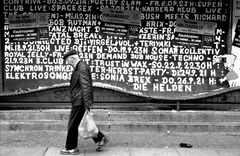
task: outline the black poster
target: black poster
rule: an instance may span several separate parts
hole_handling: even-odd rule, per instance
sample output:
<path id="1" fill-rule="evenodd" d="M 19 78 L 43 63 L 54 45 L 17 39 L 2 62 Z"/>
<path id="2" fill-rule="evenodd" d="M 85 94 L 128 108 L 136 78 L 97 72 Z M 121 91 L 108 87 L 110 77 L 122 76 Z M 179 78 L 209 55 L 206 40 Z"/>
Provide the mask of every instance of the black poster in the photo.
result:
<path id="1" fill-rule="evenodd" d="M 140 96 L 161 99 L 170 98 L 183 99 L 201 96 L 225 87 L 218 83 L 219 79 L 226 73 L 225 68 L 214 61 L 215 57 L 227 53 L 230 16 L 230 0 L 207 0 L 197 1 L 193 0 L 179 1 L 166 0 L 162 1 L 155 0 L 149 1 L 132 0 L 128 1 L 65 1 L 39 0 L 33 1 L 23 0 L 21 1 L 1 1 L 3 6 L 4 26 L 1 30 L 4 30 L 4 80 L 5 90 L 14 92 L 20 89 L 37 89 L 55 86 L 69 82 L 71 75 L 72 67 L 64 63 L 62 59 L 63 53 L 71 48 L 79 51 L 79 55 L 91 68 L 94 86 L 111 89 Z"/>

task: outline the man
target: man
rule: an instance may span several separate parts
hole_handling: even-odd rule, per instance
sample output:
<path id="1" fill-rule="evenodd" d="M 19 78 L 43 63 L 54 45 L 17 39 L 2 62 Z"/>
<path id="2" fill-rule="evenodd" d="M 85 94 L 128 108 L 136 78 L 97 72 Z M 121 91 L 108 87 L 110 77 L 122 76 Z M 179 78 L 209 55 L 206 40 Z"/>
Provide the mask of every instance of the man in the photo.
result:
<path id="1" fill-rule="evenodd" d="M 91 74 L 89 66 L 84 62 L 80 59 L 77 51 L 71 50 L 71 51 L 64 53 L 63 59 L 66 60 L 66 63 L 71 65 L 74 69 L 72 73 L 71 79 L 70 82 L 70 97 L 72 105 L 68 126 L 68 131 L 66 141 L 65 149 L 61 150 L 60 154 L 65 155 L 75 155 L 80 153 L 78 147 L 77 149 L 78 141 L 78 127 L 81 121 L 86 110 L 90 110 L 90 107 L 93 103 L 93 91 Z M 98 135 L 94 138 L 93 139 L 95 143 L 98 143 L 98 147 L 96 150 L 101 152 L 101 148 L 108 142 L 108 138 L 104 134 L 99 131 Z"/>

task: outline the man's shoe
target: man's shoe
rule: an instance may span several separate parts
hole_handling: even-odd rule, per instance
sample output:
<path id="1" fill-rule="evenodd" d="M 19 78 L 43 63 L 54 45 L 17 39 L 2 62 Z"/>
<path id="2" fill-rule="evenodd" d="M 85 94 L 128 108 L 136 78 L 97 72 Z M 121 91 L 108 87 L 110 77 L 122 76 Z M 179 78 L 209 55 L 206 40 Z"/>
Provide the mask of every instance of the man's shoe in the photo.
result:
<path id="1" fill-rule="evenodd" d="M 77 149 L 72 149 L 70 150 L 64 149 L 60 151 L 60 154 L 63 155 L 76 155 L 80 154 L 80 150 L 76 148 Z"/>
<path id="2" fill-rule="evenodd" d="M 99 141 L 98 148 L 95 150 L 98 152 L 102 150 L 102 147 L 106 145 L 109 140 L 109 138 L 105 136 L 104 136 L 100 142 Z"/>

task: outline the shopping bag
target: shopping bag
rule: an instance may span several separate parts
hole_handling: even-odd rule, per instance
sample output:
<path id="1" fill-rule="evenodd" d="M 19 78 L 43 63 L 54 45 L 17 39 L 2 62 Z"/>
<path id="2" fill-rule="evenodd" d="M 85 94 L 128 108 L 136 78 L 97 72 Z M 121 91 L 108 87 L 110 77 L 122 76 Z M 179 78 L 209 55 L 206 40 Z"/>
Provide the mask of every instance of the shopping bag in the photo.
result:
<path id="1" fill-rule="evenodd" d="M 83 117 L 81 122 L 78 128 L 78 130 L 80 138 L 89 139 L 87 138 L 92 138 L 96 137 L 99 131 L 99 130 L 96 125 L 91 113 L 87 110 L 86 110 Z"/>

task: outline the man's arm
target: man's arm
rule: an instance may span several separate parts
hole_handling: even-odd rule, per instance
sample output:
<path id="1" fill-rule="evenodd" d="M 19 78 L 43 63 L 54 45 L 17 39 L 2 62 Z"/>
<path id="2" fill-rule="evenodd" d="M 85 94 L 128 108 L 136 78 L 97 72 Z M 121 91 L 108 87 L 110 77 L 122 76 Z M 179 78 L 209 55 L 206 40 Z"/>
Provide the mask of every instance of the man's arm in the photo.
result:
<path id="1" fill-rule="evenodd" d="M 79 77 L 80 84 L 82 92 L 82 96 L 84 104 L 87 109 L 92 105 L 93 101 L 93 94 L 92 83 L 91 74 L 89 69 L 86 63 L 82 62 L 80 62 L 79 65 L 80 70 Z"/>

